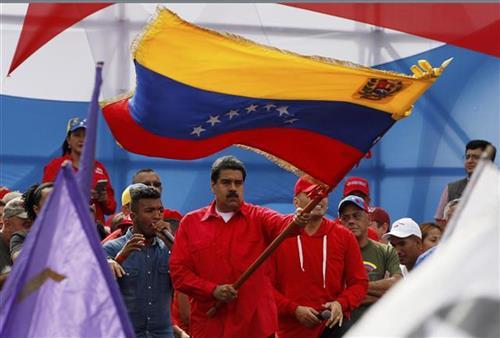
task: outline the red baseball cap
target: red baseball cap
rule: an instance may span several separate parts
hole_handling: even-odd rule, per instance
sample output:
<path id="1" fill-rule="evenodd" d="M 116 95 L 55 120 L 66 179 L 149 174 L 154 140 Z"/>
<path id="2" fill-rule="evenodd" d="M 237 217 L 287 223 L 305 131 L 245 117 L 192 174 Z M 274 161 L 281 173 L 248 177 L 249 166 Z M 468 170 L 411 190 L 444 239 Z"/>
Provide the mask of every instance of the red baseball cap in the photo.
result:
<path id="1" fill-rule="evenodd" d="M 346 180 L 346 181 L 344 185 L 343 195 L 346 196 L 351 195 L 353 191 L 359 191 L 366 195 L 367 196 L 369 196 L 369 185 L 367 180 L 363 178 L 359 177 L 351 177 Z"/>
<path id="2" fill-rule="evenodd" d="M 2 199 L 7 193 L 11 192 L 7 187 L 1 186 L 0 187 L 0 199 Z"/>
<path id="3" fill-rule="evenodd" d="M 378 223 L 382 224 L 387 223 L 390 227 L 390 218 L 388 214 L 383 208 L 379 207 L 373 207 L 375 208 L 371 208 L 369 213 L 370 219 L 371 221 L 375 221 Z"/>
<path id="4" fill-rule="evenodd" d="M 297 181 L 295 185 L 294 192 L 294 196 L 297 196 L 300 192 L 309 193 L 316 185 L 316 184 L 310 181 L 307 177 L 308 176 L 301 176 Z"/>

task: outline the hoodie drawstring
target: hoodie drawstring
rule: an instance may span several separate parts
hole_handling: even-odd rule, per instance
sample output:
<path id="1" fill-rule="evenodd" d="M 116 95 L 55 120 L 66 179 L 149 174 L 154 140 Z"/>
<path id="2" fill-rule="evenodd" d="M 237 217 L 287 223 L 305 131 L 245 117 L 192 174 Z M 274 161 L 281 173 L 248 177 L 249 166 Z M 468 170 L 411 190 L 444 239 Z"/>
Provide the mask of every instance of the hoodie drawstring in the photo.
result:
<path id="1" fill-rule="evenodd" d="M 323 284 L 323 288 L 326 288 L 326 266 L 327 260 L 326 262 L 327 256 L 327 235 L 324 235 L 323 238 L 322 259 L 322 272 Z M 297 238 L 297 242 L 299 258 L 300 269 L 304 272 L 305 272 L 304 265 L 304 261 L 302 245 L 300 235 L 298 235 Z"/>

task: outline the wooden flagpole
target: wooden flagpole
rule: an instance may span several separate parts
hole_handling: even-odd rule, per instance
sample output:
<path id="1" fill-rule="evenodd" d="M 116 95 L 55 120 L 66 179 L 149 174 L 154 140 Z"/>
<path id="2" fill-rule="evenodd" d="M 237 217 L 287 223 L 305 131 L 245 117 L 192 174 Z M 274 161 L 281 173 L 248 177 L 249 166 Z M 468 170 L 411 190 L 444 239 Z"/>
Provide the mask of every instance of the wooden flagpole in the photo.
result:
<path id="1" fill-rule="evenodd" d="M 299 225 L 294 221 L 292 221 L 270 244 L 260 255 L 240 276 L 232 285 L 237 291 L 248 279 L 265 261 L 292 232 L 294 227 Z M 313 198 L 301 212 L 304 214 L 310 213 L 322 199 L 326 197 L 334 189 L 330 187 L 326 188 L 317 185 L 308 195 Z M 217 310 L 225 304 L 225 302 L 219 300 L 207 311 L 207 315 L 210 317 L 214 316 Z"/>

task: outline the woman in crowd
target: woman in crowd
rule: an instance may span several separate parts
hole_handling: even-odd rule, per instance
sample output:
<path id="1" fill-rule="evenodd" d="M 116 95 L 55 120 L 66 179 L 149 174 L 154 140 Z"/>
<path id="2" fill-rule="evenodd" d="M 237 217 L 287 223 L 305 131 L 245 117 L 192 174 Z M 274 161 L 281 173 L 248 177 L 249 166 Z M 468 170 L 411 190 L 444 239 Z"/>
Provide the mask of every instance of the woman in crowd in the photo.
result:
<path id="1" fill-rule="evenodd" d="M 439 242 L 441 238 L 442 234 L 442 231 L 440 227 L 434 223 L 424 223 L 420 225 L 420 227 L 422 234 L 422 242 L 423 248 L 422 252 L 426 251 L 430 248 L 436 246 Z"/>
<path id="2" fill-rule="evenodd" d="M 67 161 L 71 162 L 74 170 L 78 171 L 82 154 L 87 125 L 87 120 L 75 117 L 69 120 L 67 125 L 66 136 L 62 148 L 62 156 L 54 159 L 44 168 L 43 182 L 54 182 L 58 172 L 63 162 Z M 116 208 L 116 203 L 113 190 L 108 173 L 102 163 L 95 161 L 94 166 L 93 187 L 90 204 L 94 203 L 96 208 L 96 218 L 101 224 L 105 224 L 104 215 L 109 215 L 113 214 Z"/>

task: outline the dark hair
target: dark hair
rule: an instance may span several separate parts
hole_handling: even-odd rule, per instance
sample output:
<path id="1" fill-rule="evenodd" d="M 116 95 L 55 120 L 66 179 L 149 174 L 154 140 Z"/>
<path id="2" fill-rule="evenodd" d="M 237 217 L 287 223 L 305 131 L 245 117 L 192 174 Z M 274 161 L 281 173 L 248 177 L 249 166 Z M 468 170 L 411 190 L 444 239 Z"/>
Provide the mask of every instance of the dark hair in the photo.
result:
<path id="1" fill-rule="evenodd" d="M 238 170 L 242 172 L 243 177 L 243 181 L 245 181 L 246 175 L 246 171 L 244 165 L 240 160 L 233 156 L 224 156 L 215 160 L 212 166 L 211 171 L 211 181 L 216 183 L 218 179 L 222 170 L 228 170 L 226 169 L 234 170 Z"/>
<path id="2" fill-rule="evenodd" d="M 35 221 L 36 217 L 36 214 L 34 210 L 35 205 L 39 207 L 39 204 L 41 200 L 43 190 L 48 188 L 52 188 L 55 184 L 52 182 L 45 182 L 47 183 L 37 184 L 39 183 L 33 185 L 23 194 L 24 206 L 30 220 Z"/>
<path id="3" fill-rule="evenodd" d="M 130 191 L 131 197 L 131 209 L 132 211 L 136 211 L 139 200 L 144 199 L 160 199 L 161 195 L 158 190 L 152 187 L 148 186 L 147 186 L 143 188 L 134 189 Z"/>
<path id="4" fill-rule="evenodd" d="M 67 143 L 67 139 L 66 137 L 62 145 L 62 156 L 63 156 L 70 152 L 70 148 L 68 142 Z M 69 136 L 69 133 L 68 134 Z"/>
<path id="5" fill-rule="evenodd" d="M 135 181 L 137 176 L 142 173 L 156 173 L 153 169 L 149 168 L 141 168 L 143 169 L 139 169 L 133 176 L 132 179 L 132 183 L 136 183 L 136 181 Z"/>
<path id="6" fill-rule="evenodd" d="M 483 152 L 485 150 L 488 145 L 492 146 L 493 150 L 491 161 L 494 161 L 496 156 L 496 149 L 490 142 L 483 140 L 471 140 L 471 141 L 467 143 L 465 151 L 467 152 L 467 150 L 472 150 L 480 148 Z"/>
<path id="7" fill-rule="evenodd" d="M 428 236 L 430 231 L 433 229 L 438 229 L 440 232 L 441 233 L 443 232 L 442 228 L 436 224 L 431 222 L 427 222 L 429 223 L 423 223 L 419 225 L 422 235 L 422 241 Z"/>

